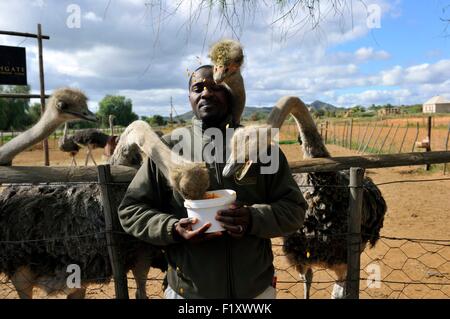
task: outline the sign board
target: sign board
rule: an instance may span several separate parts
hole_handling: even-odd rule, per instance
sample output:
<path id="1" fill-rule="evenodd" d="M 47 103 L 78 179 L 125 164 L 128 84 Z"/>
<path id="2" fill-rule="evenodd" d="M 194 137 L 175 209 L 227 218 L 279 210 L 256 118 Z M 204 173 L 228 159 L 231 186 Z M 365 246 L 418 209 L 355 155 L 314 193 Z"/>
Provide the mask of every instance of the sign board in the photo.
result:
<path id="1" fill-rule="evenodd" d="M 0 46 L 0 85 L 27 85 L 26 58 L 26 52 L 25 48 L 21 47 Z"/>

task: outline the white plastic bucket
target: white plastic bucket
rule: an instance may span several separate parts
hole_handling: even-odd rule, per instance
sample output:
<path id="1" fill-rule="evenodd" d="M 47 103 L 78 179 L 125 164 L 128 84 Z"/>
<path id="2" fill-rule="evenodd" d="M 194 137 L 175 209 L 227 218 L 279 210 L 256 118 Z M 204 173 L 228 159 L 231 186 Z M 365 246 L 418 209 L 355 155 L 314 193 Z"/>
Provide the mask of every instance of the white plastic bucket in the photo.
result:
<path id="1" fill-rule="evenodd" d="M 216 190 L 207 192 L 207 194 L 214 194 L 220 197 L 219 198 L 196 200 L 185 200 L 184 203 L 185 208 L 187 209 L 188 217 L 192 218 L 194 217 L 198 219 L 197 223 L 192 226 L 193 230 L 195 230 L 207 223 L 211 223 L 211 227 L 206 231 L 207 233 L 214 232 L 223 231 L 224 229 L 220 224 L 215 218 L 217 211 L 225 209 L 228 209 L 229 205 L 236 201 L 236 193 L 232 190 L 225 189 L 223 190 Z"/>

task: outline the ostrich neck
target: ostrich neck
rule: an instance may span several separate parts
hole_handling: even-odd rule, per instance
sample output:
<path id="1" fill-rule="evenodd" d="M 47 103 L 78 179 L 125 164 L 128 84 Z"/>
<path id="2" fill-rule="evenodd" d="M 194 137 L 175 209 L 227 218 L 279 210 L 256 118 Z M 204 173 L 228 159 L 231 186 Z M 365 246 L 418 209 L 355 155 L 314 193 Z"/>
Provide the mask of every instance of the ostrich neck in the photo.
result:
<path id="1" fill-rule="evenodd" d="M 0 148 L 0 165 L 10 165 L 10 164 L 15 156 L 29 147 L 41 141 L 46 138 L 54 132 L 63 121 L 56 116 L 50 111 L 49 112 L 45 112 L 38 122 L 38 123 L 26 131 L 22 133 Z"/>
<path id="2" fill-rule="evenodd" d="M 302 141 L 303 158 L 307 158 L 330 157 L 330 154 L 326 148 L 314 122 L 305 104 L 299 99 L 290 97 L 281 99 L 273 109 L 268 119 L 267 123 L 273 127 L 280 128 L 289 113 L 293 115 L 297 125 Z"/>
<path id="3" fill-rule="evenodd" d="M 189 162 L 176 154 L 165 144 L 161 140 L 157 134 L 150 128 L 148 124 L 142 121 L 135 121 L 127 127 L 127 129 L 122 133 L 118 144 L 111 159 L 111 163 L 115 165 L 126 165 L 127 161 L 127 154 L 132 155 L 131 150 L 135 149 L 136 146 L 153 161 L 165 177 L 169 179 L 171 172 L 187 165 Z"/>
<path id="4" fill-rule="evenodd" d="M 66 122 L 64 126 L 63 137 L 64 141 L 65 140 L 67 139 L 68 127 L 68 123 Z"/>
<path id="5" fill-rule="evenodd" d="M 242 112 L 245 106 L 246 96 L 244 82 L 243 78 L 240 72 L 237 72 L 233 75 L 225 79 L 224 82 L 229 88 L 231 91 L 235 101 L 236 108 L 238 112 Z"/>

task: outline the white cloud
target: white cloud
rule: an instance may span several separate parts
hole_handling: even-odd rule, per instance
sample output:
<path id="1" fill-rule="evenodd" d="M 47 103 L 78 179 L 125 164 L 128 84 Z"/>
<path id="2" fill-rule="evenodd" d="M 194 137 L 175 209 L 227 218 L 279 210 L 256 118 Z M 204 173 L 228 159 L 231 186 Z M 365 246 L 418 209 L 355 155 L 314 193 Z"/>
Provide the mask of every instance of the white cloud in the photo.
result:
<path id="1" fill-rule="evenodd" d="M 447 80 L 450 73 L 450 59 L 444 59 L 432 64 L 426 63 L 412 66 L 405 68 L 401 66 L 396 66 L 392 69 L 381 72 L 382 84 L 390 86 L 391 85 L 423 84 L 428 83 L 435 83 L 437 84 Z"/>
<path id="2" fill-rule="evenodd" d="M 361 61 L 376 60 L 386 60 L 390 58 L 390 57 L 389 53 L 383 50 L 378 51 L 374 51 L 374 49 L 370 47 L 362 47 L 355 52 L 355 56 L 357 60 Z"/>
<path id="3" fill-rule="evenodd" d="M 83 15 L 83 18 L 89 21 L 96 22 L 101 22 L 103 19 L 95 14 L 94 12 L 90 11 Z"/>
<path id="4" fill-rule="evenodd" d="M 366 106 L 373 104 L 393 103 L 404 104 L 408 103 L 412 95 L 411 91 L 407 89 L 400 89 L 398 90 L 367 90 L 360 93 L 349 93 L 340 95 L 337 100 L 338 105 L 343 106 L 365 105 Z"/>
<path id="5" fill-rule="evenodd" d="M 98 2 L 83 0 L 76 1 L 83 10 L 83 18 L 94 23 L 84 23 L 80 29 L 67 29 L 65 22 L 67 1 L 49 1 L 39 10 L 25 10 L 29 5 L 30 1 L 19 0 L 10 2 L 0 1 L 0 28 L 35 33 L 36 23 L 43 22 L 44 32 L 51 36 L 51 40 L 44 43 L 44 54 L 46 85 L 49 90 L 64 85 L 78 86 L 86 91 L 93 105 L 107 94 L 121 94 L 133 99 L 134 111 L 142 115 L 167 114 L 171 95 L 179 113 L 190 110 L 187 94 L 187 80 L 186 69 L 193 70 L 200 64 L 195 56 L 200 56 L 203 63 L 208 63 L 207 52 L 209 44 L 221 38 L 235 36 L 230 28 L 216 29 L 216 11 L 207 29 L 207 9 L 196 19 L 187 20 L 192 10 L 186 0 L 177 13 L 169 16 L 178 2 L 162 1 L 162 9 L 140 0 L 122 0 L 112 1 L 104 18 L 107 2 Z M 371 44 L 366 23 L 367 13 L 365 6 L 358 2 L 354 3 L 352 17 L 347 9 L 342 16 L 327 13 L 326 2 L 322 2 L 321 24 L 312 30 L 310 24 L 300 27 L 286 22 L 269 26 L 277 16 L 272 9 L 260 5 L 254 17 L 247 16 L 235 30 L 244 46 L 246 58 L 243 73 L 248 94 L 247 105 L 272 106 L 283 94 L 297 95 L 308 102 L 319 99 L 345 106 L 356 104 L 416 102 L 437 94 L 445 95 L 450 93 L 450 59 L 445 51 L 440 52 L 441 60 L 437 62 L 420 60 L 415 54 L 415 64 L 391 63 L 391 56 L 396 58 L 395 53 Z M 29 78 L 33 89 L 38 87 L 37 64 L 35 42 L 29 40 L 23 44 L 28 47 L 28 61 Z M 382 6 L 382 23 L 392 15 L 398 16 L 399 1 L 393 4 L 383 0 L 371 1 Z M 19 40 L 0 36 L 0 43 L 16 46 Z M 298 20 L 306 13 L 299 11 Z"/>

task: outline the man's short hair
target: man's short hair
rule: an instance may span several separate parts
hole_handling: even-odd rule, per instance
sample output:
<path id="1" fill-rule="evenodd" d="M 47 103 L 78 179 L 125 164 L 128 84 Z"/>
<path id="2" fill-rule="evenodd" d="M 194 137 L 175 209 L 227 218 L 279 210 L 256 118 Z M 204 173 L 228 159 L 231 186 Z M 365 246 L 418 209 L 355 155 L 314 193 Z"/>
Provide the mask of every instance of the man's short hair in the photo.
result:
<path id="1" fill-rule="evenodd" d="M 192 83 L 193 76 L 198 70 L 205 69 L 211 69 L 212 72 L 213 66 L 211 65 L 202 65 L 196 69 L 190 76 L 189 79 L 189 84 L 188 82 L 189 87 L 189 91 Z"/>

